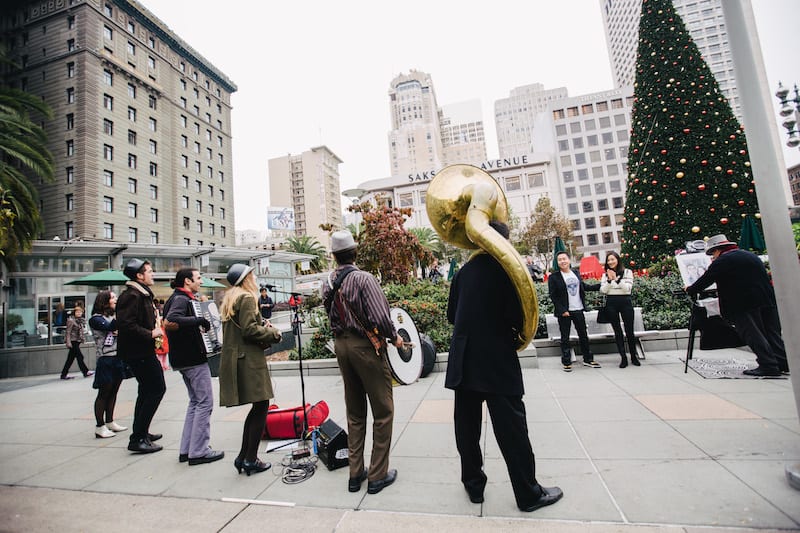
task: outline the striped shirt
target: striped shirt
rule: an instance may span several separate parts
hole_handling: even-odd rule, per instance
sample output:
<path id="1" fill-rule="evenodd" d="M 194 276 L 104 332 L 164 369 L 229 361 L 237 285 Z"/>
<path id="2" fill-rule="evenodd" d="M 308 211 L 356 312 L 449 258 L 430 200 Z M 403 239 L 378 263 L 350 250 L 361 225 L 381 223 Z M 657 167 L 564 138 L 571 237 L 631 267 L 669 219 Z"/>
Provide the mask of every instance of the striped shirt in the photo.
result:
<path id="1" fill-rule="evenodd" d="M 394 340 L 397 336 L 395 328 L 391 319 L 388 302 L 376 278 L 369 273 L 356 269 L 346 277 L 331 306 L 329 317 L 332 330 L 335 336 L 347 331 L 355 332 L 364 337 L 363 328 L 371 329 L 377 328 L 380 337 Z M 329 277 L 329 282 L 324 285 L 324 297 L 330 292 L 333 281 L 344 266 L 339 266 Z M 354 312 L 358 318 L 353 317 Z"/>

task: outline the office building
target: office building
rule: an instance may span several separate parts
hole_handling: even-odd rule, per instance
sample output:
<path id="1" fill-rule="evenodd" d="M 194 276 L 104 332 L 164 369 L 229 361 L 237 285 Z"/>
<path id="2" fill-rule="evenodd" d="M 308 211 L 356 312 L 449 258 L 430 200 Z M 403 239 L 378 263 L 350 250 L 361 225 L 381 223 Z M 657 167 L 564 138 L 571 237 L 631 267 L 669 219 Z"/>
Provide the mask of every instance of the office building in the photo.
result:
<path id="1" fill-rule="evenodd" d="M 555 150 L 554 157 L 560 182 L 561 204 L 565 209 L 561 212 L 571 221 L 575 245 L 585 255 L 594 255 L 604 260 L 606 250 L 620 250 L 626 187 L 630 124 L 633 102 L 633 87 L 624 88 L 567 98 L 552 102 L 550 112 L 538 114 L 533 134 L 535 147 L 542 151 Z"/>
<path id="2" fill-rule="evenodd" d="M 55 165 L 55 182 L 39 185 L 41 212 L 46 226 L 42 238 L 103 240 L 145 244 L 234 245 L 234 224 L 230 98 L 237 86 L 137 1 L 130 0 L 58 0 L 47 2 L 17 2 L 14 8 L 4 9 L 0 21 L 9 56 L 20 68 L 1 67 L 4 81 L 9 85 L 39 96 L 53 109 L 53 118 L 43 121 Z"/>
<path id="3" fill-rule="evenodd" d="M 742 122 L 741 104 L 736 85 L 732 56 L 722 6 L 722 0 L 672 0 L 675 9 L 682 19 L 699 50 L 709 67 L 738 120 Z M 635 72 L 637 55 L 639 22 L 642 4 L 641 0 L 600 0 L 602 14 L 615 87 L 632 86 L 635 81 Z"/>
<path id="4" fill-rule="evenodd" d="M 475 164 L 483 162 L 487 159 L 481 103 L 478 99 L 454 104 L 443 105 L 439 114 L 443 153 L 443 161 L 445 165 L 456 164 Z"/>
<path id="5" fill-rule="evenodd" d="M 315 237 L 326 249 L 329 245 L 329 232 L 320 228 L 321 224 L 329 225 L 336 230 L 343 228 L 339 173 L 338 166 L 342 162 L 327 146 L 317 146 L 298 155 L 288 155 L 268 160 L 270 204 L 270 211 L 291 216 L 273 220 L 272 216 L 268 221 L 268 227 L 274 237 L 285 237 L 306 235 Z"/>
<path id="6" fill-rule="evenodd" d="M 546 90 L 542 84 L 536 83 L 512 89 L 508 98 L 501 99 L 495 102 L 495 124 L 500 158 L 533 152 L 533 131 L 536 115 L 549 109 L 552 100 L 568 97 L 567 89 L 563 87 Z"/>

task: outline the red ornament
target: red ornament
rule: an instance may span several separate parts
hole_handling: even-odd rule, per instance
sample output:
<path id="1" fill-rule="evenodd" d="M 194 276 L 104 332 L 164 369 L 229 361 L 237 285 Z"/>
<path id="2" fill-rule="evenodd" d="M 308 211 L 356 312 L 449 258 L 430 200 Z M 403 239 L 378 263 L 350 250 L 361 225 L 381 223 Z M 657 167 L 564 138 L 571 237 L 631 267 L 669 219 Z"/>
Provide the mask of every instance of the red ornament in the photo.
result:
<path id="1" fill-rule="evenodd" d="M 659 236 L 657 235 L 653 235 L 652 239 L 656 241 L 659 240 Z"/>
<path id="2" fill-rule="evenodd" d="M 670 226 L 673 226 L 677 223 L 674 220 L 669 222 Z"/>
<path id="3" fill-rule="evenodd" d="M 690 129 L 689 128 L 685 128 L 684 130 L 683 128 L 683 133 L 686 134 L 690 133 Z"/>
<path id="4" fill-rule="evenodd" d="M 681 191 L 680 194 L 682 197 L 686 197 L 687 196 L 687 192 L 685 191 Z"/>
<path id="5" fill-rule="evenodd" d="M 720 219 L 720 223 L 723 224 L 723 225 L 728 223 L 729 219 L 724 217 Z"/>
<path id="6" fill-rule="evenodd" d="M 703 184 L 701 184 L 697 186 L 698 190 L 703 191 L 705 190 L 706 186 Z"/>
<path id="7" fill-rule="evenodd" d="M 663 155 L 666 155 L 667 154 L 667 150 L 665 149 L 663 149 L 659 152 Z"/>
<path id="8" fill-rule="evenodd" d="M 715 209 L 716 208 L 713 207 L 709 208 L 709 211 L 712 213 L 716 212 L 715 211 Z"/>
<path id="9" fill-rule="evenodd" d="M 706 166 L 708 163 L 708 161 L 706 160 L 702 160 L 701 163 L 701 165 Z"/>
<path id="10" fill-rule="evenodd" d="M 734 171 L 731 169 L 730 169 L 726 171 L 728 175 L 733 175 Z"/>
<path id="11" fill-rule="evenodd" d="M 639 212 L 640 215 L 646 214 L 644 213 L 646 212 L 645 209 L 640 209 Z"/>
<path id="12" fill-rule="evenodd" d="M 744 200 L 740 200 L 736 203 L 740 206 L 744 206 L 745 205 L 745 201 Z"/>

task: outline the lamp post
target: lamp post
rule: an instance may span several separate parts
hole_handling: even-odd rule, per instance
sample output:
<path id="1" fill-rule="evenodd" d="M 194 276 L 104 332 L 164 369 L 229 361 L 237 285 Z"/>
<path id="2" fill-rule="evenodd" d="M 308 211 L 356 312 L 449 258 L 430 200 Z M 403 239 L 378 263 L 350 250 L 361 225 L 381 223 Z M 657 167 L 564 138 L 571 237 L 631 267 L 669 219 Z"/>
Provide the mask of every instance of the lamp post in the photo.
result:
<path id="1" fill-rule="evenodd" d="M 798 121 L 800 118 L 800 93 L 796 84 L 794 86 L 794 99 L 788 100 L 789 89 L 784 87 L 779 81 L 779 86 L 775 96 L 779 99 L 781 106 L 779 113 L 785 119 L 782 123 L 783 127 L 787 130 L 788 138 L 786 145 L 793 148 L 800 145 L 800 133 L 797 127 Z"/>

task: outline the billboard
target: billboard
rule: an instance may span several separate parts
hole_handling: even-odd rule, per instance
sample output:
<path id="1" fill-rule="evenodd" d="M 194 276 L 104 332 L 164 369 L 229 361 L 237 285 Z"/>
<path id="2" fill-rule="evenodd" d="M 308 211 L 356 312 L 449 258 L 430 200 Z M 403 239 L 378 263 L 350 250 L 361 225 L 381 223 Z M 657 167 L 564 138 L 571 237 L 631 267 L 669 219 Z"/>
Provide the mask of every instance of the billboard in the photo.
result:
<path id="1" fill-rule="evenodd" d="M 285 207 L 268 207 L 268 229 L 273 230 L 280 230 L 284 231 L 288 230 L 293 231 L 295 228 L 295 217 L 293 208 Z"/>

